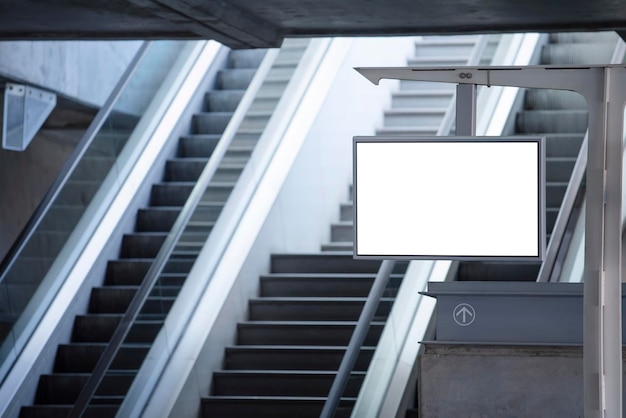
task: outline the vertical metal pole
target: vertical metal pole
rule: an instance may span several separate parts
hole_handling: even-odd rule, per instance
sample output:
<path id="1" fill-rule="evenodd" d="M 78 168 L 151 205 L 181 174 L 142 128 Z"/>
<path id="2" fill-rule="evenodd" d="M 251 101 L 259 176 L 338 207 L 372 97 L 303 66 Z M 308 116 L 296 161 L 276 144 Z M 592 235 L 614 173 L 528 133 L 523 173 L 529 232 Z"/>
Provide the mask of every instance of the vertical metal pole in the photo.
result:
<path id="1" fill-rule="evenodd" d="M 584 348 L 585 418 L 622 417 L 621 272 L 621 228 L 622 164 L 623 149 L 622 138 L 624 93 L 615 93 L 614 99 L 609 96 L 624 86 L 618 80 L 626 75 L 622 69 L 618 77 L 612 78 L 614 68 L 605 68 L 602 93 L 596 98 L 587 97 L 589 105 L 589 128 L 587 180 L 587 210 L 585 232 L 584 327 Z"/>
<path id="2" fill-rule="evenodd" d="M 456 92 L 456 136 L 476 136 L 476 114 L 477 92 L 477 86 L 474 84 L 458 84 Z"/>

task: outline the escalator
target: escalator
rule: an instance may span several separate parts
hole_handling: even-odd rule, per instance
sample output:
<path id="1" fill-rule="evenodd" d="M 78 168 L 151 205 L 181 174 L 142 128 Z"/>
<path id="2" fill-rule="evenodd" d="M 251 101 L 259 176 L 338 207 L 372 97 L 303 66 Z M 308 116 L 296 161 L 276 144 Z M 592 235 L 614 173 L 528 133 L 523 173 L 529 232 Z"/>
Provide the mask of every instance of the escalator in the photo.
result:
<path id="1" fill-rule="evenodd" d="M 192 188 L 195 180 L 203 168 L 264 55 L 264 50 L 230 52 L 228 66 L 218 74 L 215 89 L 206 93 L 205 112 L 194 115 L 190 134 L 180 138 L 176 157 L 167 161 L 162 182 L 153 185 L 149 206 L 138 210 L 134 232 L 124 236 L 120 246 L 119 258 L 108 262 L 103 285 L 92 289 L 86 314 L 76 316 L 70 340 L 58 347 L 52 372 L 40 377 L 33 405 L 22 407 L 21 417 L 65 416 L 76 398 L 121 318 Z M 223 161 L 219 178 L 207 189 L 202 220 L 196 223 L 197 232 L 187 234 L 175 252 L 165 272 L 159 280 L 157 291 L 150 298 L 115 360 L 110 374 L 105 377 L 96 397 L 97 406 L 87 411 L 87 416 L 113 416 L 130 385 L 150 346 L 161 327 L 165 316 L 192 265 L 202 239 L 209 231 L 245 162 L 245 156 L 250 154 L 254 146 L 253 142 L 234 145 Z"/>
<path id="2" fill-rule="evenodd" d="M 213 374 L 210 394 L 202 399 L 201 417 L 319 417 L 355 326 L 380 265 L 377 260 L 354 260 L 352 256 L 353 222 L 352 199 L 347 199 L 339 208 L 339 222 L 331 224 L 330 241 L 322 245 L 321 252 L 309 254 L 272 254 L 269 274 L 261 276 L 258 296 L 248 300 L 248 318 L 237 325 L 236 344 L 226 347 L 222 370 Z M 423 134 L 436 133 L 453 97 L 454 89 L 435 90 L 420 83 L 406 83 L 393 98 L 394 108 L 385 115 L 384 127 L 378 132 L 394 135 L 418 132 Z M 367 369 L 408 263 L 398 263 L 368 331 L 366 339 L 335 416 L 346 417 L 350 415 Z M 441 37 L 416 40 L 415 55 L 409 61 L 414 65 L 444 65 L 452 59 L 466 64 L 480 37 Z M 420 99 L 431 100 L 427 106 L 422 105 Z"/>
<path id="3" fill-rule="evenodd" d="M 92 289 L 84 312 L 75 317 L 69 340 L 58 345 L 51 372 L 40 376 L 33 404 L 21 408 L 20 417 L 63 417 L 67 415 L 116 330 L 195 185 L 216 147 L 266 54 L 266 50 L 238 50 L 229 52 L 225 67 L 216 74 L 212 89 L 205 94 L 201 112 L 194 114 L 189 124 L 191 132 L 179 138 L 175 155 L 166 161 L 162 170 L 162 180 L 152 184 L 148 206 L 140 208 L 136 213 L 133 232 L 124 234 L 120 244 L 111 244 L 119 249 L 119 256 L 108 261 L 102 284 Z M 274 72 L 268 76 L 222 158 L 198 205 L 158 279 L 90 402 L 84 416 L 113 416 L 120 406 L 181 288 L 200 250 L 210 233 L 224 205 L 235 185 L 302 55 L 308 44 L 308 40 L 287 42 L 274 61 Z"/>
<path id="4" fill-rule="evenodd" d="M 546 233 L 549 240 L 587 128 L 587 106 L 583 97 L 573 92 L 539 89 L 528 89 L 524 95 L 523 108 L 516 114 L 513 135 L 546 136 Z M 577 65 L 606 64 L 610 62 L 618 37 L 614 32 L 603 33 L 573 33 L 549 35 L 549 42 L 543 47 L 539 65 Z M 456 280 L 461 281 L 536 281 L 541 266 L 540 262 L 513 263 L 509 262 L 460 262 Z"/>

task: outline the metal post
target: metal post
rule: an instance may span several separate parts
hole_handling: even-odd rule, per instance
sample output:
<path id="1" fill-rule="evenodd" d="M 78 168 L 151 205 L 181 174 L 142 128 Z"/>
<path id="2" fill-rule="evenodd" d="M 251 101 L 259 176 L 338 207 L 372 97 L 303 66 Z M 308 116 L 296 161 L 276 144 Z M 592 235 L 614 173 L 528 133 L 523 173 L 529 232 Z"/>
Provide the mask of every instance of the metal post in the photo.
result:
<path id="1" fill-rule="evenodd" d="M 456 91 L 456 136 L 476 136 L 476 114 L 477 92 L 477 86 L 474 84 L 458 84 Z"/>
<path id="2" fill-rule="evenodd" d="M 623 113 L 626 100 L 626 68 L 619 66 L 562 67 L 558 68 L 537 66 L 498 68 L 481 67 L 417 69 L 382 68 L 356 69 L 376 85 L 381 78 L 474 84 L 569 90 L 577 91 L 585 97 L 589 107 L 589 129 L 586 201 L 587 209 L 585 231 L 584 336 L 584 406 L 586 418 L 609 418 L 622 416 L 622 371 L 621 252 L 621 233 L 623 133 Z"/>

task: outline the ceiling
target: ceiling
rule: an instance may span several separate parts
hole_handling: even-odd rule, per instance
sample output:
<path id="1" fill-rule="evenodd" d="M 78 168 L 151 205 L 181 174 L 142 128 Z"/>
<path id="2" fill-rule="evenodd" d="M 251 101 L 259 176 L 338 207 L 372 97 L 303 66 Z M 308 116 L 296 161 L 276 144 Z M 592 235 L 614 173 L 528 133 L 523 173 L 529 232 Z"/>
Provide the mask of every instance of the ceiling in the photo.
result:
<path id="1" fill-rule="evenodd" d="M 626 27 L 626 0 L 341 0 L 1 0 L 0 5 L 0 39 L 8 40 L 63 39 L 190 39 L 194 38 L 215 39 L 234 48 L 279 46 L 285 36 L 355 36 L 542 31 L 620 30 Z"/>

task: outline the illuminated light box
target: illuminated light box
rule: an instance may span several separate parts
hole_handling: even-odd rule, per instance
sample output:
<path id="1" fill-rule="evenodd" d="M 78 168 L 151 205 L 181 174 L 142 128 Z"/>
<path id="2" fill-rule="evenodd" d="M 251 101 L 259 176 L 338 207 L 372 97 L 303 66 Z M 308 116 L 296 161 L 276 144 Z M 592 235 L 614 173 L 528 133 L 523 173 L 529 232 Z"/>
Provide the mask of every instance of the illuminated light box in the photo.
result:
<path id="1" fill-rule="evenodd" d="M 511 137 L 378 137 L 355 137 L 353 141 L 354 161 L 354 257 L 384 259 L 519 260 L 543 260 L 545 253 L 545 150 L 543 138 Z"/>

